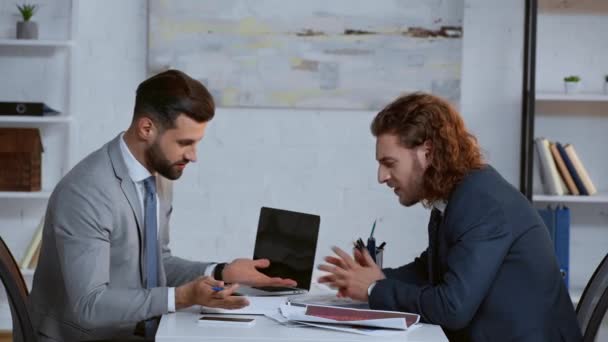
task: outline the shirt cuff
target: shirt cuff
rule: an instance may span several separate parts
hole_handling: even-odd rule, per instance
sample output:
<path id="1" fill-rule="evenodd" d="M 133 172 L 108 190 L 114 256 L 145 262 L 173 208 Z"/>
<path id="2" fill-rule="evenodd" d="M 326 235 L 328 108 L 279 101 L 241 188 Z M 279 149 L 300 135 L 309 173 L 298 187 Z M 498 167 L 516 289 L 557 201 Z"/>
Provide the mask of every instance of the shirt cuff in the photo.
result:
<path id="1" fill-rule="evenodd" d="M 371 294 L 373 289 L 377 283 L 378 282 L 374 282 L 368 287 L 367 291 L 368 297 L 371 297 Z"/>
<path id="2" fill-rule="evenodd" d="M 175 308 L 175 288 L 173 287 L 169 287 L 168 290 L 168 312 L 172 313 L 176 311 Z"/>
<path id="3" fill-rule="evenodd" d="M 217 263 L 213 263 L 209 265 L 208 265 L 205 270 L 204 272 L 204 276 L 208 276 L 212 277 L 214 273 L 215 268 L 217 265 Z"/>

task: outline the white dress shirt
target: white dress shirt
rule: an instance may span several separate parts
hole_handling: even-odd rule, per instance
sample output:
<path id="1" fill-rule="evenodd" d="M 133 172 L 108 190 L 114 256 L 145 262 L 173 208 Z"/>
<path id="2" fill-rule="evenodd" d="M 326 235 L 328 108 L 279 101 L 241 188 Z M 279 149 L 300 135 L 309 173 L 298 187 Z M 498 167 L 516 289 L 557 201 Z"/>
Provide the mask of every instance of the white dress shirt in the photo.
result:
<path id="1" fill-rule="evenodd" d="M 122 133 L 120 141 L 120 146 L 122 154 L 124 160 L 130 177 L 136 187 L 138 198 L 140 203 L 140 207 L 144 210 L 144 205 L 145 191 L 144 180 L 153 175 L 132 155 L 124 139 L 124 133 Z M 175 288 L 169 286 L 168 291 L 168 312 L 175 312 Z M 157 222 L 159 222 L 159 205 L 157 205 Z M 156 198 L 158 204 L 159 202 L 157 194 Z M 142 216 L 146 215 L 142 211 Z"/>

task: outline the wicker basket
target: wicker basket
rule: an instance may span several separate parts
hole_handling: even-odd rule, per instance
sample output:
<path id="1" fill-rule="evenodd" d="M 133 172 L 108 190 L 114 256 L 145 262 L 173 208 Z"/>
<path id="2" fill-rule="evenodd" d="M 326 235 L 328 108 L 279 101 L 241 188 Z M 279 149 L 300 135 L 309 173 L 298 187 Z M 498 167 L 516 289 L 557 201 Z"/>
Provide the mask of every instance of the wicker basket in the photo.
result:
<path id="1" fill-rule="evenodd" d="M 0 128 L 0 191 L 41 191 L 41 161 L 42 145 L 39 130 L 34 128 Z"/>

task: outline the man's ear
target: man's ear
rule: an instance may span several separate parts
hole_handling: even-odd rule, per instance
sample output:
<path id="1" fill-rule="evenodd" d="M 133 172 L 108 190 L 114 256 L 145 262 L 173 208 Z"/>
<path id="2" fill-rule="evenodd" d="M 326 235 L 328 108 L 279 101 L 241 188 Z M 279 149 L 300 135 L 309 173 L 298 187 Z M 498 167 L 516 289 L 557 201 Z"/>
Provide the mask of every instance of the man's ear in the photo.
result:
<path id="1" fill-rule="evenodd" d="M 424 169 L 425 169 L 431 164 L 433 153 L 432 155 L 433 150 L 433 146 L 431 140 L 426 140 L 423 144 L 419 145 L 417 149 L 417 157 Z"/>
<path id="2" fill-rule="evenodd" d="M 138 138 L 142 140 L 150 142 L 155 140 L 157 135 L 158 135 L 158 131 L 157 127 L 153 121 L 149 117 L 145 116 L 142 116 L 136 120 L 136 129 Z"/>

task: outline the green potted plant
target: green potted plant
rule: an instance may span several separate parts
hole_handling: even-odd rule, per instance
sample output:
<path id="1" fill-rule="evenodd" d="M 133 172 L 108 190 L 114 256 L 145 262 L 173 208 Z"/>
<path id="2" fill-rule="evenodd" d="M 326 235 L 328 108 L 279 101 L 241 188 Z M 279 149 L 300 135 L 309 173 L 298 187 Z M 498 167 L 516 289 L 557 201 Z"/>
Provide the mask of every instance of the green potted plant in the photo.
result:
<path id="1" fill-rule="evenodd" d="M 577 93 L 579 90 L 580 81 L 580 77 L 575 75 L 571 75 L 571 76 L 564 77 L 565 91 L 566 94 L 570 94 Z"/>
<path id="2" fill-rule="evenodd" d="M 38 10 L 38 5 L 34 4 L 29 4 L 25 3 L 21 5 L 16 5 L 21 15 L 22 21 L 17 22 L 17 39 L 38 39 L 38 27 L 37 23 L 31 20 L 31 19 Z"/>

